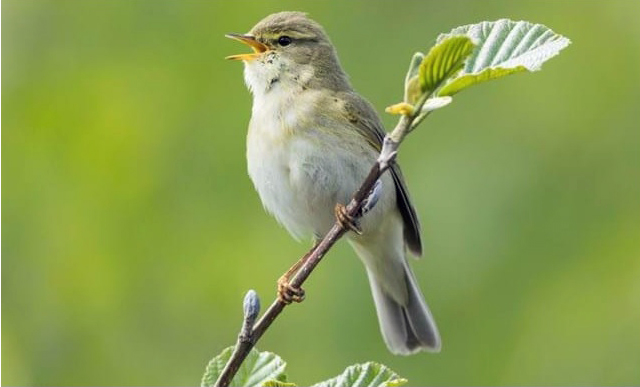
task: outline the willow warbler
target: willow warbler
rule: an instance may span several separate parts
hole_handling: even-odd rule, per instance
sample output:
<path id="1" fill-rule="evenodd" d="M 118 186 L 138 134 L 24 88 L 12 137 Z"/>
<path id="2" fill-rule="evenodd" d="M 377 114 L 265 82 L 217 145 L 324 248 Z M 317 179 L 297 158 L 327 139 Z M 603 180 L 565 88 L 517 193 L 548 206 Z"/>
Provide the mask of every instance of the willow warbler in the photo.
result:
<path id="1" fill-rule="evenodd" d="M 245 82 L 253 95 L 252 113 L 247 136 L 248 172 L 265 208 L 296 238 L 311 237 L 319 241 L 335 223 L 334 206 L 338 203 L 347 203 L 368 174 L 380 151 L 384 132 L 380 119 L 370 104 L 353 90 L 339 62 L 335 49 L 321 26 L 301 12 L 280 12 L 266 17 L 244 35 L 232 34 L 226 35 L 250 46 L 254 52 L 227 57 L 243 61 Z M 375 207 L 360 219 L 360 234 L 349 232 L 346 236 L 366 268 L 384 341 L 392 353 L 405 355 L 424 350 L 438 352 L 441 346 L 437 328 L 406 258 L 407 249 L 416 256 L 422 255 L 418 218 L 412 205 L 398 163 L 381 177 L 382 193 Z"/>

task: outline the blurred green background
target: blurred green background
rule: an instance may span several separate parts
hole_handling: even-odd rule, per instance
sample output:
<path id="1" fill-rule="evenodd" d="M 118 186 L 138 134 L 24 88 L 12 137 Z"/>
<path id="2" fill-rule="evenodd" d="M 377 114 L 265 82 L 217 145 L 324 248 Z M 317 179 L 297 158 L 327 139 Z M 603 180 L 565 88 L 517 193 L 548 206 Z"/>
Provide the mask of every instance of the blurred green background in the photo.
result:
<path id="1" fill-rule="evenodd" d="M 297 243 L 264 212 L 247 175 L 244 143 L 252 100 L 243 83 L 241 64 L 221 59 L 247 49 L 223 37 L 226 32 L 244 32 L 265 15 L 282 10 L 304 10 L 326 27 L 355 86 L 380 111 L 399 100 L 405 70 L 413 51 L 429 49 L 438 33 L 462 24 L 505 17 L 543 23 L 574 40 L 572 45 L 534 74 L 517 75 L 465 91 L 448 107 L 430 117 L 404 144 L 400 158 L 423 225 L 425 257 L 413 265 L 443 335 L 443 353 L 396 357 L 388 353 L 380 337 L 365 272 L 346 242 L 333 249 L 306 286 L 308 300 L 287 310 L 259 343 L 259 349 L 274 351 L 287 359 L 290 379 L 303 385 L 338 374 L 348 364 L 370 360 L 384 362 L 415 384 L 627 385 L 640 383 L 640 47 L 640 1 L 448 1 L 256 2 L 103 0 L 81 1 L 7 0 L 2 3 L 2 185 L 2 385 L 196 385 L 208 360 L 235 340 L 241 316 L 243 292 L 256 288 L 266 306 L 275 295 L 275 280 L 309 245 Z M 390 128 L 396 119 L 385 115 L 385 124 Z"/>

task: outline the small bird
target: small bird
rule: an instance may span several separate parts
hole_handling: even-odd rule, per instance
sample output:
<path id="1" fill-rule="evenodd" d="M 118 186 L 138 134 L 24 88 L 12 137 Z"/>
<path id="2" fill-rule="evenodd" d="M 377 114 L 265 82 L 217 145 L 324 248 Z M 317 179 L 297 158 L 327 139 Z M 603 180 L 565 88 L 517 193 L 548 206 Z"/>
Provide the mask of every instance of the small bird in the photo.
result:
<path id="1" fill-rule="evenodd" d="M 254 52 L 226 57 L 244 62 L 244 79 L 254 99 L 247 137 L 248 172 L 265 208 L 297 239 L 311 237 L 318 243 L 336 221 L 336 204 L 347 203 L 364 180 L 378 156 L 385 133 L 381 122 L 372 106 L 353 90 L 339 62 L 336 51 L 323 28 L 301 12 L 281 12 L 266 16 L 246 34 L 230 34 L 226 35 L 250 46 Z M 358 232 L 348 232 L 347 238 L 366 268 L 383 338 L 391 353 L 405 355 L 423 351 L 438 352 L 442 346 L 437 328 L 406 258 L 406 250 L 419 257 L 422 252 L 418 218 L 412 205 L 399 165 L 395 163 L 380 179 L 381 193 L 376 205 L 358 221 Z M 288 274 L 279 283 L 281 299 L 285 301 L 302 301 L 302 289 L 287 288 Z M 294 265 L 288 275 L 299 267 Z"/>

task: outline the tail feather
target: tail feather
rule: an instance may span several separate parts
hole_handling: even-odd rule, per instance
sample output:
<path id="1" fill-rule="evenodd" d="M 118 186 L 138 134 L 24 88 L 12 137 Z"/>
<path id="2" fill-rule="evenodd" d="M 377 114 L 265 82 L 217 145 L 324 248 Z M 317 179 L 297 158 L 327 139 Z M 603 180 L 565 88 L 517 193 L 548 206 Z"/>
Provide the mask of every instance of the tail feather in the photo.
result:
<path id="1" fill-rule="evenodd" d="M 421 351 L 440 352 L 441 343 L 438 331 L 433 318 L 428 308 L 411 270 L 404 261 L 404 281 L 406 285 L 407 295 L 406 303 L 399 302 L 383 289 L 378 279 L 368 268 L 367 270 L 381 330 L 385 342 L 390 351 L 395 354 L 408 355 Z"/>
<path id="2" fill-rule="evenodd" d="M 390 351 L 395 354 L 407 355 L 422 351 L 439 352 L 441 347 L 440 337 L 434 320 L 421 292 L 414 275 L 406 259 L 406 246 L 403 234 L 403 223 L 399 213 L 387 217 L 364 235 L 350 237 L 351 244 L 366 268 L 383 338 Z"/>

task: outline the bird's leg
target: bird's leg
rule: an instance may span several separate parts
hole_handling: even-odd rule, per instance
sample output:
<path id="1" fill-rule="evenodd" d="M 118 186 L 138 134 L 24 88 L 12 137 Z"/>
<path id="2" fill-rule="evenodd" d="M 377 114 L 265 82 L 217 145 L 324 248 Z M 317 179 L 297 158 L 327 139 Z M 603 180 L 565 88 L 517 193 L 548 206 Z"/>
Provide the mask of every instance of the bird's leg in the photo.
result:
<path id="1" fill-rule="evenodd" d="M 345 206 L 341 204 L 337 204 L 334 210 L 337 221 L 345 228 L 350 230 L 359 235 L 362 235 L 362 231 L 358 224 L 357 219 L 356 219 L 348 214 Z M 380 179 L 378 179 L 370 191 L 368 196 L 363 202 L 362 206 L 355 217 L 360 217 L 362 216 L 374 208 L 382 194 L 382 183 Z"/>
<path id="2" fill-rule="evenodd" d="M 335 207 L 334 212 L 337 220 L 343 227 L 352 231 L 359 235 L 362 235 L 362 232 L 355 219 L 347 213 L 346 207 L 338 202 Z"/>
<path id="3" fill-rule="evenodd" d="M 305 292 L 303 288 L 299 287 L 293 287 L 290 283 L 291 277 L 297 273 L 300 268 L 307 260 L 309 256 L 320 241 L 316 241 L 313 247 L 310 251 L 287 270 L 277 281 L 277 290 L 278 300 L 286 304 L 293 302 L 302 302 L 305 297 Z M 337 204 L 334 210 L 337 221 L 345 228 L 350 230 L 361 236 L 363 232 L 358 225 L 356 219 L 348 214 L 345 206 L 341 204 Z M 377 180 L 369 195 L 365 200 L 358 216 L 362 216 L 372 209 L 376 204 L 381 195 L 382 187 L 381 181 Z"/>
<path id="4" fill-rule="evenodd" d="M 292 302 L 302 302 L 305 297 L 305 292 L 303 288 L 295 288 L 289 283 L 291 276 L 295 274 L 305 261 L 308 255 L 307 254 L 292 266 L 289 270 L 280 277 L 277 282 L 277 296 L 278 300 L 285 304 L 289 304 Z"/>
<path id="5" fill-rule="evenodd" d="M 311 250 L 287 270 L 277 281 L 277 292 L 278 300 L 286 304 L 290 304 L 292 302 L 302 302 L 305 297 L 305 293 L 304 289 L 300 287 L 296 288 L 291 285 L 290 282 L 291 277 L 296 274 L 302 265 L 304 264 L 319 242 L 315 241 Z"/>

